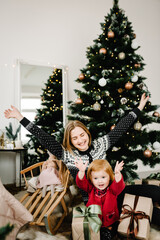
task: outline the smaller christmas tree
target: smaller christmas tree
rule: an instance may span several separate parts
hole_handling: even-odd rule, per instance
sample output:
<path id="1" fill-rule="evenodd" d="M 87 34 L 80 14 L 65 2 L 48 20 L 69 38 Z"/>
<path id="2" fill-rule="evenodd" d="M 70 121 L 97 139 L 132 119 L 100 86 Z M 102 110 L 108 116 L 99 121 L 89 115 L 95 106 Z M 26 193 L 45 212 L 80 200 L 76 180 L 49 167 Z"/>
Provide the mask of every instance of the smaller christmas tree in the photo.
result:
<path id="1" fill-rule="evenodd" d="M 34 122 L 37 126 L 41 127 L 44 131 L 52 135 L 58 130 L 63 130 L 63 123 L 62 125 L 63 119 L 63 107 L 62 94 L 63 96 L 62 89 L 62 70 L 60 69 L 54 69 L 53 73 L 49 78 L 45 84 L 45 88 L 42 89 L 43 93 L 41 96 L 41 108 L 36 110 L 36 116 Z M 44 161 L 48 158 L 48 156 L 47 149 L 44 148 L 37 139 L 37 138 L 30 134 L 26 134 L 30 139 L 28 143 L 24 146 L 28 149 L 34 151 L 34 153 L 30 153 L 26 155 L 27 159 L 25 159 L 26 166 L 29 166 L 37 162 Z"/>

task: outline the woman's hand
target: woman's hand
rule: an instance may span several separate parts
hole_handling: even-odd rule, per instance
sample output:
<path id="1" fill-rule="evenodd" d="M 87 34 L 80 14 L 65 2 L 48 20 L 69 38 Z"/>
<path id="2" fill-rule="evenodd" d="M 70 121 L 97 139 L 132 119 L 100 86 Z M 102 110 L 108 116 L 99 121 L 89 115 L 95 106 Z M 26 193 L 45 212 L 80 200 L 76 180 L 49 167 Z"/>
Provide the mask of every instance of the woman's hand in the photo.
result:
<path id="1" fill-rule="evenodd" d="M 19 121 L 21 121 L 23 119 L 23 115 L 21 114 L 17 108 L 11 105 L 11 109 L 9 109 L 5 110 L 4 115 L 7 119 L 11 118 L 15 118 Z"/>
<path id="2" fill-rule="evenodd" d="M 121 179 L 121 172 L 123 168 L 124 162 L 122 161 L 119 163 L 117 160 L 116 164 L 114 172 L 115 172 L 115 178 L 116 182 L 119 182 Z"/>
<path id="3" fill-rule="evenodd" d="M 149 98 L 149 96 L 146 97 L 144 92 L 141 97 L 141 99 L 138 107 L 140 111 L 141 110 L 142 111 L 146 104 Z"/>

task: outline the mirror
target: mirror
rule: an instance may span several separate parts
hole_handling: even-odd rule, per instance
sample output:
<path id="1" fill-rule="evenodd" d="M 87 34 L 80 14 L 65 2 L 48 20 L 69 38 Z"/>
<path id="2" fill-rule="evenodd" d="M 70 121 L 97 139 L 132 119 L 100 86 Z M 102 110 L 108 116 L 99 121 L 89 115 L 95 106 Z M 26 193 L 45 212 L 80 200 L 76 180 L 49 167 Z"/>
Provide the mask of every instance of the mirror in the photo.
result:
<path id="1" fill-rule="evenodd" d="M 63 125 L 65 126 L 66 123 L 67 109 L 66 105 L 67 101 L 67 73 L 68 69 L 66 66 L 60 65 L 39 63 L 31 61 L 18 60 L 18 67 L 19 95 L 19 108 L 24 116 L 28 118 L 31 122 L 35 119 L 36 113 L 36 109 L 40 109 L 41 107 L 41 103 L 42 101 L 41 96 L 43 93 L 42 87 L 44 89 L 47 82 L 49 78 L 53 73 L 54 69 L 61 69 L 62 71 L 62 81 L 61 86 L 62 88 L 61 93 L 62 91 L 63 117 Z M 21 128 L 21 140 L 25 142 L 28 140 L 26 136 L 28 132 L 25 128 Z"/>

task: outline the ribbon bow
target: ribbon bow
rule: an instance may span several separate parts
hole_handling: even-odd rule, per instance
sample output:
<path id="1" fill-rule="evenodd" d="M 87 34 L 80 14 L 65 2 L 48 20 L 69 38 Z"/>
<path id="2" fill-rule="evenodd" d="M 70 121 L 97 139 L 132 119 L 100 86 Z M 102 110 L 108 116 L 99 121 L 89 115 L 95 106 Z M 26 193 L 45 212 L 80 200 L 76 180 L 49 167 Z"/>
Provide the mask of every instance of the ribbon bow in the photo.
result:
<path id="1" fill-rule="evenodd" d="M 121 221 L 126 218 L 131 217 L 129 225 L 127 231 L 127 239 L 129 235 L 130 236 L 131 236 L 135 238 L 137 236 L 139 229 L 139 224 L 138 220 L 144 218 L 149 220 L 150 223 L 150 216 L 145 213 L 146 212 L 140 211 L 135 211 L 135 207 L 136 208 L 139 196 L 136 196 L 135 199 L 134 204 L 134 208 L 132 209 L 128 204 L 124 204 L 122 207 L 122 214 L 125 216 L 120 217 L 120 221 Z M 134 222 L 136 222 L 136 227 L 134 227 Z M 127 207 L 129 208 L 124 208 Z"/>
<path id="2" fill-rule="evenodd" d="M 85 240 L 89 240 L 91 239 L 90 235 L 89 224 L 93 231 L 97 233 L 99 231 L 102 224 L 102 222 L 98 216 L 98 214 L 102 214 L 101 209 L 102 208 L 98 205 L 94 205 L 94 204 L 88 207 L 84 206 L 81 206 L 75 207 L 75 210 L 80 214 L 76 215 L 73 215 L 73 217 L 84 217 L 83 224 L 84 238 Z"/>

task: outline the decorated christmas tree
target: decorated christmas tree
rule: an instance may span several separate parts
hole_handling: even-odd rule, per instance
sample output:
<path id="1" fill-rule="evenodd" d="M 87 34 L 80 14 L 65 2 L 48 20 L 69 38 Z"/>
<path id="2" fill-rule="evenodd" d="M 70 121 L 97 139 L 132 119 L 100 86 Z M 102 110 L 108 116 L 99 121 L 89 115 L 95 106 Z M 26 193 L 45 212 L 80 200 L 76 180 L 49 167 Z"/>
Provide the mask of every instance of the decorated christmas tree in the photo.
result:
<path id="1" fill-rule="evenodd" d="M 60 69 L 54 69 L 53 73 L 49 78 L 45 84 L 45 88 L 41 90 L 43 91 L 43 92 L 41 96 L 41 108 L 36 110 L 36 116 L 34 122 L 37 126 L 41 127 L 43 130 L 51 135 L 55 135 L 54 134 L 57 130 L 61 131 L 61 128 L 63 129 L 62 125 L 63 117 L 62 88 L 62 70 Z M 25 167 L 41 161 L 45 161 L 48 157 L 47 149 L 44 148 L 37 139 L 33 135 L 29 134 L 26 135 L 30 138 L 30 139 L 26 145 L 27 149 L 29 150 L 25 157 Z"/>
<path id="2" fill-rule="evenodd" d="M 134 108 L 138 106 L 142 94 L 151 95 L 145 83 L 146 78 L 141 73 L 145 65 L 143 61 L 143 57 L 138 54 L 139 45 L 136 40 L 136 36 L 131 23 L 125 15 L 124 10 L 120 9 L 118 4 L 118 0 L 114 0 L 113 7 L 105 18 L 104 23 L 101 23 L 102 32 L 94 42 L 93 46 L 88 47 L 86 55 L 88 59 L 86 66 L 82 69 L 80 74 L 76 81 L 82 85 L 82 90 L 75 89 L 78 98 L 73 102 L 69 102 L 71 113 L 68 117 L 69 120 L 80 120 L 87 126 L 91 133 L 93 139 L 102 136 L 112 130 L 121 118 L 126 115 Z M 113 167 L 116 161 L 124 161 L 125 165 L 123 173 L 125 179 L 130 180 L 138 177 L 135 171 L 137 167 L 136 159 L 140 159 L 144 165 L 148 165 L 153 167 L 160 162 L 160 153 L 157 151 L 160 146 L 160 132 L 155 130 L 153 131 L 149 130 L 149 124 L 154 123 L 160 123 L 160 114 L 157 110 L 159 105 L 152 105 L 149 100 L 140 116 L 135 123 L 121 138 L 116 144 L 107 151 L 107 158 Z"/>

